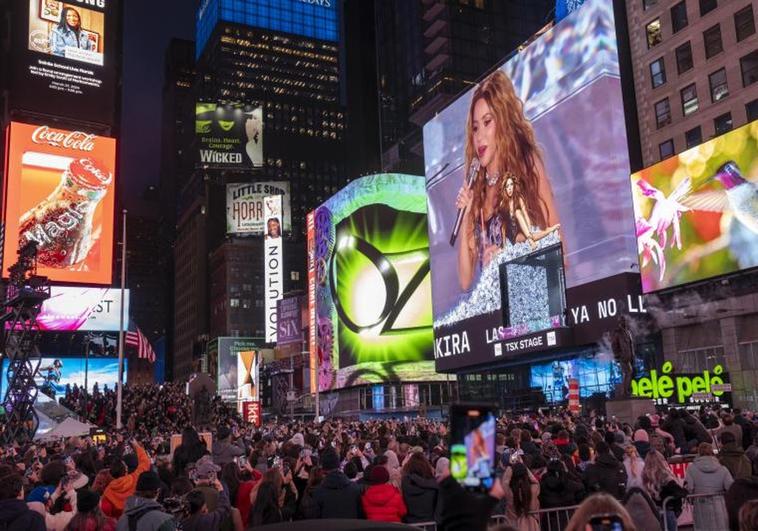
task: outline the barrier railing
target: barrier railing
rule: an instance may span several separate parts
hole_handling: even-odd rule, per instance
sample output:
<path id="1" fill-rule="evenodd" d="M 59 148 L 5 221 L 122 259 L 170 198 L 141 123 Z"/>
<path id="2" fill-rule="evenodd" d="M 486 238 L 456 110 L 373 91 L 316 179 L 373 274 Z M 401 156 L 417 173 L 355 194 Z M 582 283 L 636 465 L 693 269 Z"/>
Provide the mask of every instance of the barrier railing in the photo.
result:
<path id="1" fill-rule="evenodd" d="M 410 524 L 406 524 L 424 531 L 437 531 L 437 523 L 434 521 L 429 521 L 427 522 L 419 522 Z"/>
<path id="2" fill-rule="evenodd" d="M 725 502 L 724 492 L 712 494 L 696 494 L 690 495 L 683 499 L 683 514 L 688 514 L 688 508 L 691 512 L 692 524 L 695 530 L 728 529 L 728 515 Z M 663 500 L 661 513 L 664 531 L 676 531 L 676 526 L 668 519 L 667 514 L 672 504 L 677 498 L 675 497 L 668 497 Z M 687 525 L 691 522 L 681 521 L 677 523 L 683 525 Z"/>
<path id="3" fill-rule="evenodd" d="M 568 506 L 542 509 L 530 512 L 529 515 L 535 517 L 539 523 L 541 531 L 562 531 L 567 525 L 573 514 L 579 506 Z M 490 526 L 494 526 L 506 524 L 514 525 L 508 521 L 506 515 L 500 514 L 490 516 Z"/>

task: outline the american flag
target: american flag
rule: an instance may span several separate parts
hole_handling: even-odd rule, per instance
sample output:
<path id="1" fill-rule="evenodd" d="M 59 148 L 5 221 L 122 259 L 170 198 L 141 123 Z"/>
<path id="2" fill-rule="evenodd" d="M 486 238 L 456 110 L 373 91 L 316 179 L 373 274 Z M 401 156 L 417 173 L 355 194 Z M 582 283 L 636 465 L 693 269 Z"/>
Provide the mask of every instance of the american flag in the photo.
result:
<path id="1" fill-rule="evenodd" d="M 137 348 L 138 354 L 138 358 L 148 360 L 152 363 L 155 362 L 156 356 L 151 344 L 138 327 L 136 327 L 136 331 L 127 331 L 125 337 L 125 343 L 130 346 Z"/>

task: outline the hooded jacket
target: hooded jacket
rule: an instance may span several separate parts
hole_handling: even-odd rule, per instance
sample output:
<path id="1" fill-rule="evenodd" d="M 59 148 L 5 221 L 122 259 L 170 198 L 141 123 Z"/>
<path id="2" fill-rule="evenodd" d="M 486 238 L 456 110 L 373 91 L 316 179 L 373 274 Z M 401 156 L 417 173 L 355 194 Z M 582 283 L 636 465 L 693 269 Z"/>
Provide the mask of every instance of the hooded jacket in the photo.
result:
<path id="1" fill-rule="evenodd" d="M 170 531 L 175 529 L 175 524 L 172 515 L 163 511 L 163 507 L 156 500 L 134 496 L 132 496 L 127 499 L 125 507 L 122 515 L 117 522 L 117 531 L 130 531 L 129 520 L 131 518 L 137 519 L 136 528 L 137 531 Z"/>
<path id="2" fill-rule="evenodd" d="M 407 474 L 402 479 L 401 489 L 403 500 L 407 509 L 407 513 L 404 521 L 408 523 L 413 523 L 434 521 L 438 515 L 438 508 L 439 490 L 437 482 L 434 478 L 424 478 L 416 474 Z"/>
<path id="3" fill-rule="evenodd" d="M 332 470 L 313 491 L 314 508 L 319 518 L 325 519 L 330 518 L 349 518 L 353 519 L 362 518 L 361 490 L 359 486 L 349 480 L 346 475 L 338 470 Z"/>
<path id="4" fill-rule="evenodd" d="M 694 494 L 713 494 L 722 492 L 728 490 L 733 483 L 733 479 L 727 468 L 720 464 L 716 457 L 712 456 L 698 456 L 687 469 L 685 480 L 687 489 Z"/>
<path id="5" fill-rule="evenodd" d="M 135 493 L 137 483 L 140 473 L 150 470 L 151 464 L 149 458 L 142 446 L 138 444 L 134 446 L 138 461 L 138 465 L 134 472 L 125 475 L 119 478 L 113 479 L 107 486 L 102 494 L 101 508 L 104 514 L 116 518 L 120 517 L 124 509 L 127 499 Z"/>
<path id="6" fill-rule="evenodd" d="M 181 528 L 184 531 L 215 531 L 219 529 L 223 522 L 227 519 L 231 512 L 231 507 L 227 492 L 225 489 L 218 493 L 218 502 L 216 508 L 210 511 L 206 514 L 196 514 L 189 517 L 182 521 Z"/>
<path id="7" fill-rule="evenodd" d="M 362 504 L 367 520 L 389 522 L 402 522 L 402 518 L 406 515 L 407 511 L 403 498 L 398 489 L 388 483 L 373 485 L 367 489 L 362 498 Z"/>
<path id="8" fill-rule="evenodd" d="M 734 479 L 750 479 L 752 476 L 752 463 L 746 456 L 744 451 L 734 443 L 727 443 L 722 449 L 718 456 L 719 462 L 727 468 Z"/>
<path id="9" fill-rule="evenodd" d="M 711 443 L 713 439 L 703 424 L 696 417 L 689 415 L 684 419 L 685 423 L 685 433 L 688 441 L 696 438 L 698 443 L 706 442 Z"/>
<path id="10" fill-rule="evenodd" d="M 0 526 L 9 531 L 46 531 L 45 520 L 40 514 L 30 509 L 23 500 L 13 499 L 0 500 Z"/>
<path id="11" fill-rule="evenodd" d="M 619 500 L 623 498 L 626 488 L 626 472 L 623 465 L 614 456 L 609 453 L 599 454 L 595 462 L 586 469 L 584 476 L 584 481 L 588 492 L 605 492 L 615 497 Z"/>

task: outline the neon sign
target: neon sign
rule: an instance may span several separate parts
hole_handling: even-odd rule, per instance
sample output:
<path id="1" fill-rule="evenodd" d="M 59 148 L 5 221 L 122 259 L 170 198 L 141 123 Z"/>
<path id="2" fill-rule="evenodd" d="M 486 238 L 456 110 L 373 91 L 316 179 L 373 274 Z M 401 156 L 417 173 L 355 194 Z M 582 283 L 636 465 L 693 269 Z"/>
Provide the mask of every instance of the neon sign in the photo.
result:
<path id="1" fill-rule="evenodd" d="M 652 398 L 660 403 L 673 402 L 682 404 L 692 401 L 698 401 L 706 399 L 710 396 L 715 397 L 712 401 L 717 401 L 726 393 L 731 391 L 731 385 L 727 382 L 728 376 L 721 365 L 716 365 L 711 371 L 706 370 L 701 374 L 671 374 L 673 370 L 673 364 L 669 360 L 663 364 L 660 371 L 651 369 L 649 377 L 643 377 L 632 381 L 632 396 Z"/>

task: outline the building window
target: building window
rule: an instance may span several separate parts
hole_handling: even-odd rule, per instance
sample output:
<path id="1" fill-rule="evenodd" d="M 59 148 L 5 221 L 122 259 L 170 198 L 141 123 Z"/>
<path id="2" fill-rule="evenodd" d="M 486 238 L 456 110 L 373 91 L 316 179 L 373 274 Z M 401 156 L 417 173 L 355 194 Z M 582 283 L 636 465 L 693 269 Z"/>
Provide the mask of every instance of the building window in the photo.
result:
<path id="1" fill-rule="evenodd" d="M 750 4 L 734 14 L 735 29 L 738 42 L 754 34 L 756 30 L 755 25 L 752 4 Z"/>
<path id="2" fill-rule="evenodd" d="M 697 111 L 699 107 L 696 86 L 694 83 L 681 90 L 682 110 L 685 117 Z"/>
<path id="3" fill-rule="evenodd" d="M 710 58 L 724 50 L 721 37 L 720 26 L 718 24 L 703 32 L 706 59 Z"/>
<path id="4" fill-rule="evenodd" d="M 710 371 L 717 365 L 726 366 L 723 346 L 714 346 L 713 347 L 693 349 L 689 350 L 682 350 L 675 353 L 672 360 L 673 364 L 677 371 L 683 374 L 691 373 L 700 374 L 707 370 Z"/>
<path id="5" fill-rule="evenodd" d="M 673 139 L 669 139 L 659 145 L 660 160 L 666 159 L 674 155 L 674 144 Z"/>
<path id="6" fill-rule="evenodd" d="M 709 75 L 709 82 L 712 102 L 716 102 L 727 97 L 729 93 L 725 68 L 722 68 Z"/>
<path id="7" fill-rule="evenodd" d="M 240 299 L 238 298 L 231 298 L 230 301 L 230 307 L 234 308 L 238 308 L 240 305 Z"/>
<path id="8" fill-rule="evenodd" d="M 703 16 L 717 8 L 718 4 L 717 0 L 699 0 L 700 12 L 700 16 Z"/>
<path id="9" fill-rule="evenodd" d="M 745 105 L 746 109 L 747 121 L 750 122 L 754 120 L 758 119 L 758 99 L 755 99 Z"/>
<path id="10" fill-rule="evenodd" d="M 715 135 L 721 135 L 733 129 L 733 123 L 731 113 L 728 112 L 715 118 L 714 121 Z"/>
<path id="11" fill-rule="evenodd" d="M 643 9 L 646 10 L 656 5 L 657 5 L 658 1 L 659 0 L 643 0 Z"/>
<path id="12" fill-rule="evenodd" d="M 687 149 L 691 148 L 702 143 L 702 130 L 700 126 L 698 126 L 685 132 L 685 140 Z"/>
<path id="13" fill-rule="evenodd" d="M 655 19 L 646 26 L 646 31 L 648 48 L 651 48 L 661 43 L 662 39 L 660 19 Z"/>
<path id="14" fill-rule="evenodd" d="M 652 88 L 656 88 L 662 85 L 666 82 L 666 77 L 664 59 L 660 58 L 650 64 L 650 72 L 652 84 Z"/>
<path id="15" fill-rule="evenodd" d="M 655 104 L 656 123 L 658 129 L 666 125 L 671 123 L 671 116 L 669 99 L 665 98 Z"/>
<path id="16" fill-rule="evenodd" d="M 672 7 L 670 11 L 671 15 L 673 33 L 676 33 L 681 30 L 685 28 L 688 24 L 686 5 L 686 1 L 683 1 L 679 3 Z"/>
<path id="17" fill-rule="evenodd" d="M 742 76 L 743 86 L 745 87 L 757 81 L 758 81 L 758 51 L 754 51 L 740 59 L 740 63 Z"/>
<path id="18" fill-rule="evenodd" d="M 679 75 L 693 68 L 693 62 L 692 49 L 689 41 L 684 44 L 676 48 L 675 52 L 677 64 L 677 70 Z"/>

